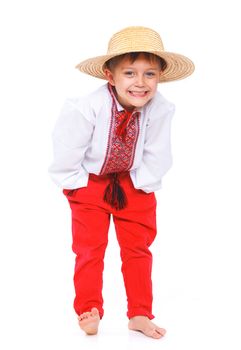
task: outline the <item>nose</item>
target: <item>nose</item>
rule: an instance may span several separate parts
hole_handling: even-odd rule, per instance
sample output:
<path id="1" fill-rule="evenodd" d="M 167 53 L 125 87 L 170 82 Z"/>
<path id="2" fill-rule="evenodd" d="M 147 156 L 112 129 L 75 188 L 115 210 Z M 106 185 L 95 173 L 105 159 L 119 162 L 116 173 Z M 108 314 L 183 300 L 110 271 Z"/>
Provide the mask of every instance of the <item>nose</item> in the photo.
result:
<path id="1" fill-rule="evenodd" d="M 142 74 L 138 74 L 136 77 L 135 85 L 139 87 L 143 87 L 144 85 L 144 78 Z"/>

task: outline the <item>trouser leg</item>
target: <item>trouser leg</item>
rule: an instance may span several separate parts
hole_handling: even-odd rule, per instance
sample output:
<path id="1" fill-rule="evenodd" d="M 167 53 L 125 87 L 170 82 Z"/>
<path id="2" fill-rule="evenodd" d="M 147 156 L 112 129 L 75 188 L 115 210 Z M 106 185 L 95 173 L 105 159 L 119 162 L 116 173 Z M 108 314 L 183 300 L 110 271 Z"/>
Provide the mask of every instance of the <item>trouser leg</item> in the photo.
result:
<path id="1" fill-rule="evenodd" d="M 102 295 L 103 279 L 104 257 L 108 239 L 108 233 L 110 218 L 110 214 L 100 206 L 102 204 L 97 202 L 99 197 L 95 187 L 90 180 L 87 188 L 78 189 L 72 196 L 67 196 L 70 204 L 72 215 L 72 229 L 73 243 L 72 245 L 73 251 L 76 255 L 74 278 L 75 293 L 74 308 L 78 315 L 86 311 L 90 311 L 92 307 L 96 307 L 99 311 L 101 318 L 103 315 L 103 299 Z M 101 196 L 103 191 L 102 189 Z"/>
<path id="2" fill-rule="evenodd" d="M 152 267 L 152 255 L 149 248 L 156 235 L 156 201 L 154 193 L 147 194 L 141 191 L 135 190 L 128 177 L 121 179 L 121 184 L 125 189 L 128 200 L 128 204 L 127 208 L 115 212 L 113 215 L 118 241 L 121 249 L 122 267 L 122 271 L 126 290 L 128 306 L 127 316 L 131 318 L 138 315 L 144 315 L 151 319 L 154 317 L 152 313 L 152 281 L 151 277 Z"/>

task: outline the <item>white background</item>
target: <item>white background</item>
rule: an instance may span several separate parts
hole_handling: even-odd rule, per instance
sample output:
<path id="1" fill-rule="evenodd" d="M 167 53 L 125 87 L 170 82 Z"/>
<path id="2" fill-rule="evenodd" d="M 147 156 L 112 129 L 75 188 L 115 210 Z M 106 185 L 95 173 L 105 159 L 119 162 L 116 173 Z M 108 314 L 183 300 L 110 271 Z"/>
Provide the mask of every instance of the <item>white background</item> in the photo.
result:
<path id="1" fill-rule="evenodd" d="M 146 1 L 92 1 L 68 0 L 16 1 L 1 1 L 0 16 L 1 53 L 0 78 L 1 89 L 0 118 L 1 183 L 0 284 L 1 349 L 103 349 L 109 346 L 122 349 L 225 349 L 240 350 L 241 303 L 240 268 L 240 212 L 241 184 L 240 155 L 241 149 L 240 72 L 240 18 L 237 1 L 152 0 Z M 93 90 L 104 82 L 78 72 L 73 67 L 80 61 L 90 57 L 105 54 L 108 41 L 113 33 L 129 25 L 149 26 L 161 34 L 166 50 L 182 53 L 194 60 L 196 67 L 195 73 L 185 80 L 160 85 L 159 90 L 176 105 L 176 113 L 173 120 L 172 137 L 174 164 L 164 180 L 163 189 L 157 193 L 158 205 L 158 237 L 152 247 L 154 258 L 153 276 L 156 323 L 166 328 L 168 332 L 165 338 L 157 341 L 127 330 L 126 299 L 120 271 L 119 251 L 112 226 L 106 255 L 104 280 L 105 314 L 98 337 L 87 337 L 79 330 L 72 307 L 73 293 L 72 279 L 74 259 L 71 249 L 70 214 L 68 204 L 60 191 L 50 180 L 47 170 L 52 158 L 51 132 L 65 97 L 80 95 Z"/>

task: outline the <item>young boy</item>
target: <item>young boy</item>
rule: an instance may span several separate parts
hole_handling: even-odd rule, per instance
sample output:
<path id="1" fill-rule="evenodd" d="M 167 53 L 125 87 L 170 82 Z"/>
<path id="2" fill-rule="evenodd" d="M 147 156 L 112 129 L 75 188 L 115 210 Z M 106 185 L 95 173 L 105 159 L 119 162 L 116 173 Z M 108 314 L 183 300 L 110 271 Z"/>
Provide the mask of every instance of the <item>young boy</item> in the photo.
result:
<path id="1" fill-rule="evenodd" d="M 121 252 L 122 269 L 128 304 L 129 329 L 143 332 L 147 336 L 157 339 L 165 335 L 165 329 L 159 327 L 151 321 L 154 317 L 152 313 L 152 283 L 151 279 L 152 257 L 149 248 L 156 235 L 156 201 L 154 192 L 160 188 L 163 176 L 171 166 L 170 125 L 174 110 L 174 105 L 166 100 L 157 90 L 158 83 L 184 78 L 193 73 L 194 65 L 187 57 L 165 51 L 159 34 L 151 29 L 143 27 L 128 27 L 115 34 L 110 41 L 107 55 L 95 57 L 81 62 L 77 67 L 81 71 L 109 82 L 86 97 L 67 100 L 53 132 L 54 152 L 54 159 L 50 169 L 51 178 L 61 187 L 70 204 L 72 216 L 73 250 L 76 255 L 74 282 L 76 294 L 74 305 L 78 318 L 80 327 L 88 334 L 97 334 L 100 319 L 103 315 L 102 279 L 104 254 L 107 245 L 110 216 L 112 215 Z"/>

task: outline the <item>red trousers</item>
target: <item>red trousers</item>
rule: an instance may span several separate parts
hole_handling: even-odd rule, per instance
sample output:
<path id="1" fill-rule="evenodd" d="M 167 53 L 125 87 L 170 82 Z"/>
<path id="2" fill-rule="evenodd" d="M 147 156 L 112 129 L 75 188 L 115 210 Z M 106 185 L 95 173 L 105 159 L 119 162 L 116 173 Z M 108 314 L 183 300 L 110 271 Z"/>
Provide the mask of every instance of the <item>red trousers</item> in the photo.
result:
<path id="1" fill-rule="evenodd" d="M 152 314 L 152 282 L 151 278 L 152 262 L 152 255 L 149 248 L 156 235 L 156 201 L 154 193 L 147 194 L 140 190 L 135 190 L 128 172 L 120 174 L 120 184 L 123 188 L 127 197 L 128 203 L 126 208 L 119 210 L 114 209 L 103 200 L 103 194 L 110 178 L 106 175 L 99 176 L 90 174 L 87 187 L 80 188 L 72 192 L 64 189 L 64 193 L 68 199 L 72 213 L 72 217 L 73 251 L 76 255 L 74 282 L 76 295 L 74 303 L 75 310 L 78 315 L 89 310 L 93 307 L 98 308 L 101 318 L 104 312 L 103 307 L 102 289 L 103 281 L 102 277 L 104 265 L 103 261 L 108 240 L 108 232 L 111 213 L 112 215 L 118 241 L 120 248 L 122 263 L 122 272 L 127 296 L 128 308 L 127 316 L 131 318 L 138 315 L 144 315 L 151 319 L 155 317 Z"/>

